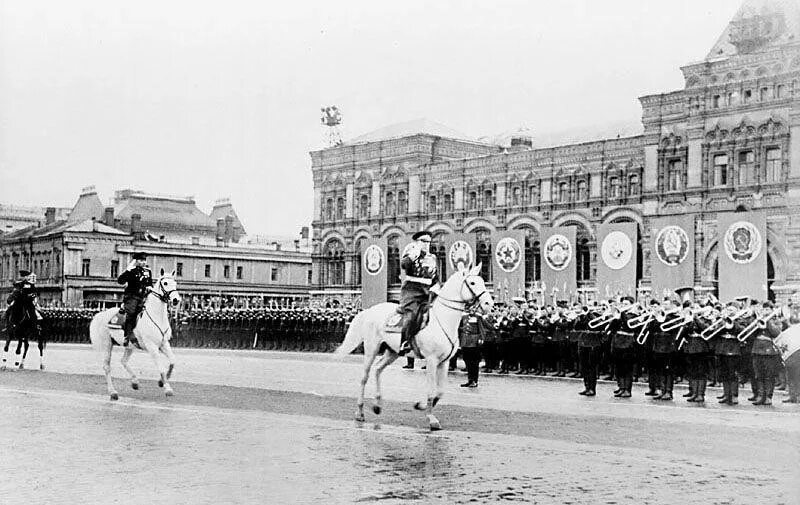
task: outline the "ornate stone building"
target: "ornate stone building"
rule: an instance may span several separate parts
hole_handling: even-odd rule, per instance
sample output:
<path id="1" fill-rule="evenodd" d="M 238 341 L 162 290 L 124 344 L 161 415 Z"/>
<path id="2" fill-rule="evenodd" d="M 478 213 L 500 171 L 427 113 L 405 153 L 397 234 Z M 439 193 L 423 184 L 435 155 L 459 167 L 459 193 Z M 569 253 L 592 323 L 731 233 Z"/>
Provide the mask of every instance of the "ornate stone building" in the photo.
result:
<path id="1" fill-rule="evenodd" d="M 415 122 L 394 126 L 337 147 L 311 152 L 315 200 L 313 256 L 314 296 L 356 298 L 360 291 L 360 242 L 368 236 L 389 238 L 389 293 L 397 287 L 397 263 L 399 243 L 408 233 L 425 228 L 439 240 L 446 234 L 462 232 L 477 234 L 478 258 L 489 264 L 492 232 L 520 228 L 526 232 L 526 279 L 531 285 L 539 279 L 539 231 L 542 226 L 576 226 L 578 288 L 593 291 L 597 259 L 596 230 L 599 223 L 633 221 L 639 226 L 639 287 L 649 287 L 651 218 L 658 216 L 695 215 L 695 286 L 697 290 L 716 291 L 718 243 L 716 228 L 717 212 L 762 209 L 767 211 L 768 285 L 772 297 L 784 299 L 800 288 L 800 67 L 800 5 L 784 0 L 747 0 L 703 61 L 682 67 L 686 86 L 680 90 L 642 97 L 642 133 L 565 145 L 538 145 L 535 137 L 515 136 L 508 145 L 475 142 L 431 124 Z"/>

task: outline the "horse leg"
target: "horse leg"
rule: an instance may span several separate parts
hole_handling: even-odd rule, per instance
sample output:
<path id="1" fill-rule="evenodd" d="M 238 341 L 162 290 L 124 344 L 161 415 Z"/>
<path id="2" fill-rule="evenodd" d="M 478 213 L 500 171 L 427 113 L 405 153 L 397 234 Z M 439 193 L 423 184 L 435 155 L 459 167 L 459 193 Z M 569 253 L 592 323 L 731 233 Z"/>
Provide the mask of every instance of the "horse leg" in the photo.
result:
<path id="1" fill-rule="evenodd" d="M 139 338 L 139 342 L 144 346 L 146 350 L 153 360 L 156 367 L 160 374 L 160 378 L 158 383 L 159 387 L 164 387 L 166 396 L 172 396 L 174 393 L 166 377 L 166 373 L 159 362 L 158 355 L 158 350 L 152 343 L 148 342 L 146 338 Z"/>
<path id="2" fill-rule="evenodd" d="M 106 336 L 106 340 L 104 340 L 104 345 L 106 345 L 103 368 L 105 374 L 108 392 L 111 400 L 118 400 L 119 396 L 113 385 L 113 382 L 111 378 L 111 360 L 113 347 L 110 340 L 110 336 Z"/>
<path id="3" fill-rule="evenodd" d="M 20 355 L 24 337 L 20 335 L 18 338 L 18 344 L 16 348 L 15 355 L 15 362 L 14 366 L 19 368 L 20 362 Z"/>
<path id="4" fill-rule="evenodd" d="M 45 346 L 46 348 L 46 342 L 45 337 L 40 334 L 39 336 L 38 343 L 38 348 L 40 356 L 40 370 L 45 370 L 44 355 L 43 357 Z"/>
<path id="5" fill-rule="evenodd" d="M 166 357 L 168 361 L 168 366 L 166 374 L 166 378 L 168 381 L 171 377 L 174 370 L 175 364 L 175 356 L 170 344 L 168 340 L 165 340 L 162 346 L 161 351 Z"/>
<path id="6" fill-rule="evenodd" d="M 137 390 L 139 389 L 139 382 L 137 376 L 129 364 L 129 360 L 133 353 L 133 347 L 129 345 L 129 346 L 124 348 L 123 355 L 121 359 L 121 363 L 123 367 L 128 373 L 130 377 L 132 389 Z"/>
<path id="7" fill-rule="evenodd" d="M 368 382 L 370 370 L 377 355 L 377 349 L 369 349 L 365 347 L 364 361 L 363 366 L 363 371 L 357 403 L 357 412 L 355 418 L 356 422 L 362 422 L 365 420 L 363 407 L 364 407 L 365 388 Z"/>
<path id="8" fill-rule="evenodd" d="M 19 369 L 24 369 L 24 362 L 26 358 L 28 350 L 29 350 L 29 341 L 27 337 L 24 337 L 22 341 L 23 349 L 22 354 L 19 365 Z"/>
<path id="9" fill-rule="evenodd" d="M 387 349 L 377 364 L 375 370 L 376 394 L 375 399 L 375 403 L 373 406 L 373 411 L 376 415 L 380 415 L 382 408 L 382 399 L 381 376 L 383 370 L 396 360 L 399 355 L 390 349 Z"/>
<path id="10" fill-rule="evenodd" d="M 426 372 L 428 387 L 428 395 L 427 402 L 423 407 L 422 402 L 417 402 L 414 407 L 417 410 L 425 411 L 429 424 L 430 431 L 435 431 L 441 429 L 438 419 L 432 414 L 432 409 L 438 400 L 436 397 L 437 393 L 437 388 L 436 384 L 438 371 L 439 366 L 435 366 L 432 362 L 432 360 L 426 360 Z"/>

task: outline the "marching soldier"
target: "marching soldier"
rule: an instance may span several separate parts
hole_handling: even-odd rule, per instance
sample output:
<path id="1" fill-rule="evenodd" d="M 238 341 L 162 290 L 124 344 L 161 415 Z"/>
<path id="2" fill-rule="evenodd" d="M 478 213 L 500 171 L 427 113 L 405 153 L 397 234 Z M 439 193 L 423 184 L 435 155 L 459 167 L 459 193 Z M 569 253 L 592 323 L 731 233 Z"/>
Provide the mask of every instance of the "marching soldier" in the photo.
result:
<path id="1" fill-rule="evenodd" d="M 733 405 L 738 404 L 738 395 L 739 385 L 737 375 L 737 365 L 740 359 L 741 345 L 737 337 L 742 328 L 741 324 L 736 321 L 737 307 L 736 302 L 730 302 L 723 310 L 721 314 L 721 328 L 713 342 L 714 351 L 719 365 L 719 376 L 723 386 L 723 394 L 718 403 Z"/>
<path id="2" fill-rule="evenodd" d="M 674 371 L 674 361 L 677 344 L 676 339 L 681 329 L 666 332 L 661 326 L 676 320 L 667 315 L 677 309 L 672 306 L 672 299 L 666 296 L 661 307 L 651 321 L 649 329 L 649 338 L 653 344 L 653 369 L 649 372 L 655 375 L 661 387 L 661 393 L 652 398 L 656 400 L 673 401 Z"/>

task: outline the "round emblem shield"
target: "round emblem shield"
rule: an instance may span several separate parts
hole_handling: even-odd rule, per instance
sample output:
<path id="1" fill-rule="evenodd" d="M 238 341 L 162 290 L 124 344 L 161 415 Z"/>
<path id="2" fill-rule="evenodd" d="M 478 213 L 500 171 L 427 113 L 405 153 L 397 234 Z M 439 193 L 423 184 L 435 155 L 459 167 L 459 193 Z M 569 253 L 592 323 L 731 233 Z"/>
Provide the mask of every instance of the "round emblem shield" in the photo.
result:
<path id="1" fill-rule="evenodd" d="M 505 237 L 498 242 L 495 254 L 495 259 L 498 265 L 504 272 L 511 273 L 517 269 L 521 262 L 522 254 L 521 255 L 522 250 L 518 241 L 511 237 Z"/>
<path id="2" fill-rule="evenodd" d="M 631 241 L 627 234 L 620 231 L 613 231 L 607 235 L 603 241 L 601 248 L 601 252 L 602 258 L 606 265 L 613 270 L 619 270 L 626 266 L 631 260 L 633 248 Z"/>
<path id="3" fill-rule="evenodd" d="M 671 225 L 665 227 L 658 232 L 655 242 L 656 254 L 660 261 L 668 266 L 676 266 L 682 263 L 685 259 L 688 253 L 689 243 L 688 237 L 685 231 L 679 226 Z"/>
<path id="4" fill-rule="evenodd" d="M 739 221 L 732 224 L 727 230 L 724 237 L 724 246 L 726 253 L 731 260 L 738 264 L 745 264 L 751 262 L 758 256 L 761 251 L 762 245 L 762 238 L 760 233 L 756 227 L 751 223 L 746 221 Z"/>
<path id="5" fill-rule="evenodd" d="M 384 258 L 384 253 L 378 245 L 373 244 L 367 247 L 363 254 L 364 270 L 371 275 L 376 275 L 380 273 L 385 263 Z"/>
<path id="6" fill-rule="evenodd" d="M 451 244 L 448 253 L 449 262 L 451 267 L 452 268 L 457 271 L 465 269 L 474 263 L 474 255 L 471 246 L 465 241 L 458 240 Z"/>
<path id="7" fill-rule="evenodd" d="M 571 244 L 565 236 L 561 234 L 553 234 L 545 241 L 544 248 L 544 255 L 545 261 L 551 269 L 558 271 L 564 270 L 569 264 L 572 258 L 573 253 Z"/>

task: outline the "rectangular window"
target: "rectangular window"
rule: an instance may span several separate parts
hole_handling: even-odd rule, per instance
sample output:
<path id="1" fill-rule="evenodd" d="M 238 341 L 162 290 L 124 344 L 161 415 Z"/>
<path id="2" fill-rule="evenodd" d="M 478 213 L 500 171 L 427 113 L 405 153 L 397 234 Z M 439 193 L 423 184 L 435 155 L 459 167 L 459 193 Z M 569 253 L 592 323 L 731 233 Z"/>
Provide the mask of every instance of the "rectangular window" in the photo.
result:
<path id="1" fill-rule="evenodd" d="M 778 85 L 776 89 L 776 98 L 780 99 L 785 97 L 785 86 L 783 85 Z"/>
<path id="2" fill-rule="evenodd" d="M 50 278 L 50 266 L 49 259 L 45 260 L 45 278 Z M 0 274 L 0 278 L 2 278 L 2 274 Z"/>
<path id="3" fill-rule="evenodd" d="M 223 274 L 224 278 L 230 278 L 230 267 L 229 265 L 224 265 L 223 272 Z"/>
<path id="4" fill-rule="evenodd" d="M 210 278 L 211 276 L 211 267 L 210 263 L 205 265 L 204 274 L 206 278 Z"/>
<path id="5" fill-rule="evenodd" d="M 713 186 L 726 186 L 727 184 L 728 156 L 726 155 L 714 155 L 713 182 Z"/>
<path id="6" fill-rule="evenodd" d="M 83 259 L 82 262 L 81 276 L 88 277 L 90 274 L 90 259 Z"/>
<path id="7" fill-rule="evenodd" d="M 752 90 L 749 89 L 744 91 L 743 99 L 743 103 L 745 104 L 749 104 L 751 102 L 752 98 Z"/>
<path id="8" fill-rule="evenodd" d="M 739 185 L 748 185 L 753 179 L 754 153 L 753 151 L 742 151 L 738 153 L 737 174 L 737 181 Z"/>
<path id="9" fill-rule="evenodd" d="M 182 277 L 183 275 L 183 263 L 181 262 L 177 262 L 176 265 L 176 277 Z"/>
<path id="10" fill-rule="evenodd" d="M 241 266 L 237 266 L 236 271 L 236 279 L 240 280 L 243 279 L 243 267 Z"/>
<path id="11" fill-rule="evenodd" d="M 275 282 L 276 281 L 278 280 L 278 268 L 276 267 L 272 267 L 271 270 L 271 281 Z"/>
<path id="12" fill-rule="evenodd" d="M 117 278 L 119 275 L 119 261 L 117 260 L 112 260 L 111 263 L 111 269 L 110 276 L 113 278 Z"/>
<path id="13" fill-rule="evenodd" d="M 736 94 L 732 92 L 728 92 L 726 95 L 726 105 L 730 106 L 735 105 L 736 99 Z"/>
<path id="14" fill-rule="evenodd" d="M 669 191 L 678 191 L 682 189 L 682 184 L 683 160 L 670 160 L 668 163 L 668 180 L 667 187 Z"/>
<path id="15" fill-rule="evenodd" d="M 307 284 L 309 284 L 309 285 L 313 283 L 313 270 L 310 270 L 310 268 L 307 272 Z"/>
<path id="16" fill-rule="evenodd" d="M 714 95 L 712 98 L 712 108 L 719 108 L 720 104 L 720 95 Z"/>
<path id="17" fill-rule="evenodd" d="M 770 88 L 766 87 L 762 87 L 760 90 L 760 99 L 761 101 L 765 101 L 770 98 L 769 93 Z"/>
<path id="18" fill-rule="evenodd" d="M 770 148 L 766 150 L 766 182 L 779 182 L 782 180 L 781 173 L 781 148 Z"/>

